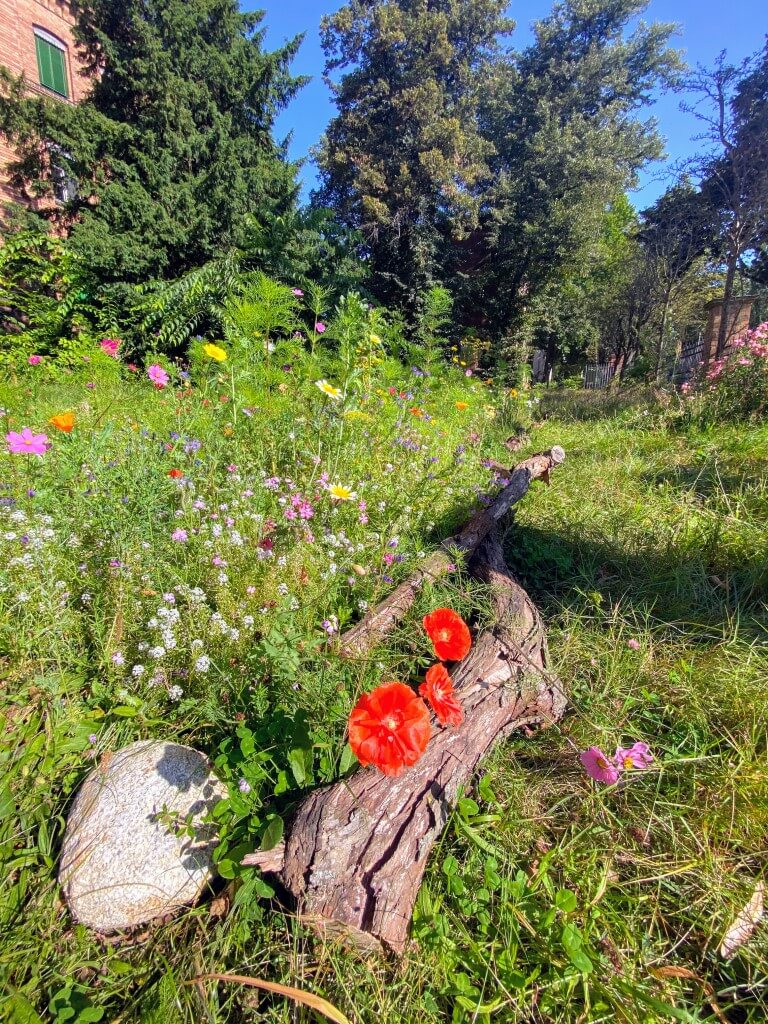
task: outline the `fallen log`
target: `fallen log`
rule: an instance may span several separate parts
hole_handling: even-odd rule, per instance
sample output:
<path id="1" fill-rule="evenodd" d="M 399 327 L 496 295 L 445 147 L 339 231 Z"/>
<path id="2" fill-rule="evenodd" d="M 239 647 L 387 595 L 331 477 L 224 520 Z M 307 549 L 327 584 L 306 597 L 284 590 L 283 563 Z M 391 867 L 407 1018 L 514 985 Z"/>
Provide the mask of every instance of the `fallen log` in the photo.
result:
<path id="1" fill-rule="evenodd" d="M 310 794 L 300 803 L 285 843 L 280 849 L 250 855 L 243 861 L 277 873 L 285 888 L 296 898 L 299 916 L 322 935 L 342 937 L 363 949 L 404 951 L 413 908 L 430 852 L 461 791 L 465 792 L 478 764 L 495 744 L 515 730 L 552 724 L 562 717 L 567 702 L 561 684 L 550 671 L 544 630 L 538 611 L 505 564 L 497 532 L 491 524 L 471 563 L 470 571 L 489 585 L 496 621 L 478 636 L 469 655 L 451 671 L 466 717 L 458 729 L 436 728 L 422 759 L 396 779 L 383 775 L 374 768 L 358 769 L 347 779 Z"/>
<path id="2" fill-rule="evenodd" d="M 450 571 L 456 550 L 467 558 L 473 553 L 494 526 L 527 492 L 532 481 L 539 478 L 549 481 L 549 472 L 564 461 L 565 453 L 561 447 L 555 445 L 551 450 L 531 456 L 509 471 L 509 481 L 491 505 L 477 513 L 461 531 L 443 541 L 440 549 L 423 561 L 416 573 L 392 592 L 387 598 L 372 609 L 354 626 L 341 635 L 338 650 L 346 657 L 365 654 L 395 628 L 413 604 L 419 588 L 426 579 L 436 579 Z"/>

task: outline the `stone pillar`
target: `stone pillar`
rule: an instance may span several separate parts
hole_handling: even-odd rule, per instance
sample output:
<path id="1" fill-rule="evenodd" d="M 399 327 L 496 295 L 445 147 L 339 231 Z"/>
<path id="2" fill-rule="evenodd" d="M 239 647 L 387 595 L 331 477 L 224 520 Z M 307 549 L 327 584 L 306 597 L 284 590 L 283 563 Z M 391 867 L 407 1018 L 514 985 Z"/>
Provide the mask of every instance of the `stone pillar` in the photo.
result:
<path id="1" fill-rule="evenodd" d="M 749 326 L 752 305 L 756 297 L 753 295 L 732 297 L 728 304 L 726 335 L 726 351 L 733 340 L 745 333 Z M 722 299 L 718 299 L 707 303 L 708 315 L 708 320 L 704 335 L 702 358 L 706 363 L 715 358 L 724 303 Z"/>

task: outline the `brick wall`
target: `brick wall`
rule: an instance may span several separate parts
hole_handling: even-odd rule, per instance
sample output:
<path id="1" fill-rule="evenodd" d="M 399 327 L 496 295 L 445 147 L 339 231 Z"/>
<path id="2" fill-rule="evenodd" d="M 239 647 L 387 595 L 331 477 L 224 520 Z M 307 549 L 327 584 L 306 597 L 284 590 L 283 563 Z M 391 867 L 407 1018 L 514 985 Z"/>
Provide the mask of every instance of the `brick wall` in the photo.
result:
<path id="1" fill-rule="evenodd" d="M 86 95 L 89 85 L 88 81 L 81 73 L 72 32 L 73 19 L 70 12 L 68 0 L 0 0 L 0 62 L 16 76 L 23 72 L 30 94 L 46 95 L 60 102 L 77 102 Z M 66 46 L 65 64 L 69 99 L 64 99 L 40 84 L 34 32 L 35 27 L 42 29 L 54 36 Z M 0 204 L 7 200 L 19 201 L 23 198 L 8 185 L 6 169 L 15 154 L 0 138 Z"/>
<path id="2" fill-rule="evenodd" d="M 732 298 L 729 302 L 725 345 L 727 350 L 731 342 L 745 333 L 749 327 L 751 311 L 755 296 L 741 296 Z M 703 357 L 707 362 L 715 358 L 723 309 L 723 300 L 715 300 L 707 304 L 708 312 L 708 320 L 704 335 Z"/>

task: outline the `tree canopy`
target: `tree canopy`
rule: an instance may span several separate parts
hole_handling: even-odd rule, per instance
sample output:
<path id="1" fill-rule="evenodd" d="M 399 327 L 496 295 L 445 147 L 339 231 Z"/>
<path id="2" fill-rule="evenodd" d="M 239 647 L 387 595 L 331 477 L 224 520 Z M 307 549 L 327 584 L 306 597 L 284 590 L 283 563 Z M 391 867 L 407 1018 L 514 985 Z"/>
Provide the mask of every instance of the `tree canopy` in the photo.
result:
<path id="1" fill-rule="evenodd" d="M 274 118 L 303 83 L 289 72 L 300 36 L 270 54 L 262 48 L 261 14 L 241 14 L 236 0 L 73 0 L 77 39 L 92 83 L 88 97 L 76 106 L 23 96 L 20 86 L 6 80 L 5 96 L 0 102 L 0 127 L 21 152 L 14 176 L 31 194 L 51 189 L 51 165 L 77 182 L 77 196 L 62 210 L 44 212 L 70 221 L 72 242 L 99 281 L 140 281 L 147 278 L 172 277 L 241 242 L 247 213 L 265 224 L 293 209 L 297 192 L 295 170 L 273 137 Z"/>

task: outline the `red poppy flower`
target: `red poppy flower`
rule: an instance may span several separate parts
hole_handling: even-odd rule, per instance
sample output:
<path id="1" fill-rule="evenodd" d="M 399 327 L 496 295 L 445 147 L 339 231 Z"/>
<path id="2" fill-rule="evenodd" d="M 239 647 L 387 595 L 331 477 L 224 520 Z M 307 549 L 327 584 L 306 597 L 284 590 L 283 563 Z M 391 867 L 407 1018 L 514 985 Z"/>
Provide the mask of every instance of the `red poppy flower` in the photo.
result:
<path id="1" fill-rule="evenodd" d="M 399 776 L 404 767 L 414 765 L 425 751 L 430 735 L 430 717 L 426 705 L 410 688 L 401 682 L 393 681 L 381 685 L 371 692 L 362 696 L 350 714 L 349 723 L 349 740 L 352 750 L 362 765 L 374 765 L 387 776 Z"/>
<path id="2" fill-rule="evenodd" d="M 433 644 L 436 655 L 442 660 L 451 661 L 460 660 L 466 656 L 471 648 L 471 636 L 468 626 L 458 614 L 449 608 L 438 608 L 423 618 L 423 626 Z"/>
<path id="3" fill-rule="evenodd" d="M 167 474 L 170 478 L 175 479 L 181 479 L 184 475 L 183 471 L 177 468 L 173 468 Z"/>
<path id="4" fill-rule="evenodd" d="M 451 677 L 443 664 L 438 663 L 430 667 L 425 676 L 425 681 L 419 688 L 419 693 L 428 701 L 441 725 L 459 726 L 463 719 L 463 709 L 455 694 Z"/>

